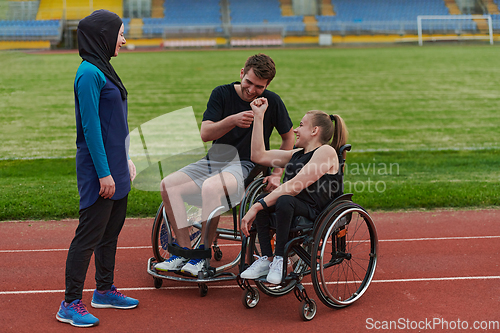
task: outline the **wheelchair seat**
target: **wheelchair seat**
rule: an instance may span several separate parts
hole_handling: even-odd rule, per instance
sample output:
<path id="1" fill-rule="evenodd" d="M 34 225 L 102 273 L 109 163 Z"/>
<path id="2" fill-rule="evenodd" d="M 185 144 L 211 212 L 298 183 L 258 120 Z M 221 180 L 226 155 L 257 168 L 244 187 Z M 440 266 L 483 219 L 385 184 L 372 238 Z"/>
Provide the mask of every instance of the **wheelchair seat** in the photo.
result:
<path id="1" fill-rule="evenodd" d="M 303 232 L 301 233 L 307 232 L 313 229 L 314 225 L 314 221 L 312 221 L 309 219 L 303 216 L 294 216 L 292 222 L 290 229 L 290 233 Z M 270 215 L 271 219 L 270 224 L 270 229 L 275 230 L 276 228 L 276 217 L 275 213 L 271 213 Z M 252 225 L 251 231 L 256 231 L 255 227 L 256 226 Z"/>
<path id="2" fill-rule="evenodd" d="M 291 234 L 292 233 L 300 232 L 305 233 L 313 230 L 314 225 L 314 222 L 303 216 L 295 216 L 292 223 L 290 230 Z"/>

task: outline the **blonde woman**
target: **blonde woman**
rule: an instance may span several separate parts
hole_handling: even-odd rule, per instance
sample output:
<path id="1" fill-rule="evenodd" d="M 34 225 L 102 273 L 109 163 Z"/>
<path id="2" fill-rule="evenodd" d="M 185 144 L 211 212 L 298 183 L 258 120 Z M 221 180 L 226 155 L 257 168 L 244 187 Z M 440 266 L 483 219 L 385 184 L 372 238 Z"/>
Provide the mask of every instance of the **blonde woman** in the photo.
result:
<path id="1" fill-rule="evenodd" d="M 265 150 L 262 134 L 262 124 L 264 115 L 267 108 L 267 101 L 264 97 L 250 103 L 254 114 L 251 155 L 252 161 L 258 164 L 275 167 L 285 167 L 284 183 L 270 193 L 260 197 L 251 207 L 241 221 L 241 230 L 248 237 L 251 225 L 255 222 L 262 252 L 262 256 L 239 276 L 246 279 L 254 279 L 267 274 L 267 281 L 274 284 L 281 283 L 282 275 L 284 250 L 294 216 L 303 216 L 313 221 L 325 207 L 333 200 L 342 180 L 338 173 L 339 164 L 337 152 L 340 147 L 346 143 L 348 133 L 344 122 L 339 115 L 329 115 L 321 111 L 310 111 L 305 114 L 298 127 L 294 131 L 296 138 L 295 149 L 287 151 L 279 150 Z M 272 249 L 269 231 L 271 224 L 271 212 L 276 215 L 276 241 L 274 254 Z"/>

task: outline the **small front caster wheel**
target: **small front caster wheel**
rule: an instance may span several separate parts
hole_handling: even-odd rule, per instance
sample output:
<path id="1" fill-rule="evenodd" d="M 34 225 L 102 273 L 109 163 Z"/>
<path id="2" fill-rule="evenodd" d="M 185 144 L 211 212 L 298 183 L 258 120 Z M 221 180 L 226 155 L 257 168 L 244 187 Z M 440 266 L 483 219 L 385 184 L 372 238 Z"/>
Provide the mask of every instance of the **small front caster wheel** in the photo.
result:
<path id="1" fill-rule="evenodd" d="M 201 297 L 205 297 L 207 295 L 208 291 L 208 287 L 207 285 L 203 283 L 199 283 L 198 285 L 199 289 L 199 292 Z"/>
<path id="2" fill-rule="evenodd" d="M 223 255 L 222 250 L 221 252 L 220 248 L 214 246 L 214 251 L 213 256 L 214 254 L 214 258 L 216 261 L 220 261 L 222 259 Z"/>
<path id="3" fill-rule="evenodd" d="M 249 308 L 254 308 L 258 303 L 260 299 L 260 297 L 259 293 L 257 289 L 252 287 L 251 290 L 245 290 L 242 296 L 242 302 L 245 307 L 251 309 Z"/>
<path id="4" fill-rule="evenodd" d="M 315 315 L 317 310 L 317 306 L 315 301 L 311 298 L 309 302 L 305 301 L 302 301 L 299 307 L 299 313 L 301 318 L 305 321 L 309 321 L 313 319 Z"/>
<path id="5" fill-rule="evenodd" d="M 163 279 L 159 278 L 154 278 L 154 286 L 156 289 L 160 289 L 161 288 L 163 283 Z"/>

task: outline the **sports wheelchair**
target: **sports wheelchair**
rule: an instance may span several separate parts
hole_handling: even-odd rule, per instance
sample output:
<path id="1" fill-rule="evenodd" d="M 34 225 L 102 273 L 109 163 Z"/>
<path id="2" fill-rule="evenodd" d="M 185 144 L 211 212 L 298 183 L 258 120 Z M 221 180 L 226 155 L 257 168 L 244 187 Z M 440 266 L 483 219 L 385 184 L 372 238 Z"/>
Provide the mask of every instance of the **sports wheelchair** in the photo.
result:
<path id="1" fill-rule="evenodd" d="M 223 254 L 218 244 L 219 239 L 234 241 L 240 244 L 242 240 L 238 230 L 239 221 L 266 186 L 262 181 L 264 176 L 269 175 L 269 168 L 257 165 L 251 172 L 245 181 L 245 192 L 242 199 L 239 203 L 232 203 L 226 190 L 225 204 L 218 207 L 210 213 L 206 223 L 207 231 L 212 223 L 218 222 L 218 216 L 231 209 L 233 220 L 233 229 L 223 228 L 217 228 L 216 236 L 211 249 L 200 250 L 195 248 L 202 242 L 201 235 L 201 221 L 194 221 L 189 227 L 191 243 L 193 250 L 186 250 L 175 245 L 175 236 L 165 212 L 162 202 L 159 207 L 153 223 L 151 239 L 154 257 L 148 260 L 147 272 L 153 276 L 155 288 L 160 289 L 164 279 L 187 282 L 193 282 L 198 284 L 200 296 L 206 296 L 208 289 L 207 282 L 223 281 L 236 279 L 238 272 L 229 271 L 240 264 L 241 252 L 229 263 L 215 267 L 210 266 L 210 260 L 213 254 L 214 261 L 222 261 Z M 172 253 L 186 258 L 201 258 L 205 259 L 203 268 L 196 277 L 182 275 L 178 272 L 160 272 L 155 269 L 154 265 L 168 259 Z M 197 207 L 201 206 L 199 194 L 184 199 L 187 203 Z M 208 244 L 208 234 L 207 232 L 203 244 Z M 239 207 L 239 219 L 238 216 L 238 205 Z"/>
<path id="2" fill-rule="evenodd" d="M 301 318 L 306 321 L 313 320 L 317 310 L 316 302 L 309 297 L 302 283 L 303 278 L 307 275 L 311 275 L 312 284 L 317 295 L 323 304 L 331 308 L 342 308 L 350 305 L 356 301 L 364 294 L 372 280 L 376 268 L 378 241 L 376 229 L 372 219 L 366 210 L 352 201 L 352 194 L 343 194 L 343 182 L 339 186 L 336 198 L 320 214 L 315 221 L 310 221 L 303 217 L 298 216 L 294 218 L 288 242 L 285 247 L 286 256 L 283 261 L 283 269 L 282 284 L 276 285 L 267 283 L 265 276 L 253 280 L 257 288 L 251 286 L 249 280 L 243 279 L 238 275 L 237 282 L 243 291 L 242 302 L 246 308 L 254 308 L 260 300 L 259 290 L 270 296 L 281 296 L 293 291 L 300 302 L 299 313 Z M 252 226 L 249 237 L 243 236 L 241 253 L 245 254 L 240 263 L 240 274 L 261 255 L 256 228 Z M 344 152 L 351 151 L 351 145 L 343 145 L 338 153 L 339 161 L 339 172 L 343 179 L 343 171 L 345 163 Z M 251 186 L 257 187 L 263 182 L 259 178 Z"/>

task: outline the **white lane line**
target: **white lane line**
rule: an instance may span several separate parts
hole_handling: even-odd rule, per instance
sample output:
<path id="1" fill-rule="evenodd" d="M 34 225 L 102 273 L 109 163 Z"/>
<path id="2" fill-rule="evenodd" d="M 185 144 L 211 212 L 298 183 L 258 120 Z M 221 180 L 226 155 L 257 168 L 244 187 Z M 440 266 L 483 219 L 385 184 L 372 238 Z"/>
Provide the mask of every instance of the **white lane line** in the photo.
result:
<path id="1" fill-rule="evenodd" d="M 500 276 L 467 276 L 465 277 L 453 277 L 431 278 L 425 278 L 403 279 L 381 280 L 372 280 L 372 283 L 387 283 L 408 282 L 417 282 L 440 281 L 448 281 L 471 280 L 485 280 L 500 279 Z"/>
<path id="2" fill-rule="evenodd" d="M 37 249 L 17 250 L 0 250 L 0 253 L 15 253 L 34 252 L 51 252 L 68 251 L 68 249 L 66 248 L 61 248 L 59 249 Z M 137 246 L 135 247 L 117 247 L 118 250 L 126 250 L 147 249 L 151 249 L 151 246 Z"/>
<path id="3" fill-rule="evenodd" d="M 476 280 L 500 280 L 500 276 L 466 276 L 464 277 L 452 277 L 430 278 L 395 279 L 376 280 L 372 280 L 372 283 L 394 283 L 417 282 L 446 281 Z M 63 293 L 66 291 L 61 289 L 62 290 L 36 290 L 0 291 L 0 295 L 18 295 L 35 294 L 58 293 Z M 120 288 L 120 291 L 144 291 L 157 290 L 153 287 L 137 287 L 133 288 Z M 175 290 L 198 289 L 198 286 L 178 286 L 176 287 L 163 287 L 159 289 L 171 290 Z M 239 288 L 238 284 L 232 285 L 218 285 L 210 286 L 210 288 L 219 289 L 228 289 Z M 95 289 L 84 289 L 83 292 L 93 292 Z M 302 284 L 308 286 L 312 285 L 311 281 Z"/>
<path id="4" fill-rule="evenodd" d="M 398 242 L 419 241 L 428 241 L 449 240 L 458 240 L 479 239 L 493 239 L 500 238 L 500 235 L 496 236 L 466 236 L 460 237 L 462 236 L 450 237 L 444 237 L 424 238 L 402 239 L 393 239 L 379 240 L 379 242 Z"/>
<path id="5" fill-rule="evenodd" d="M 482 236 L 446 237 L 424 238 L 395 239 L 391 239 L 379 240 L 379 242 L 401 242 L 424 241 L 431 241 L 454 240 L 464 240 L 495 239 L 499 239 L 500 235 L 498 236 Z M 0 253 L 17 253 L 40 252 L 50 252 L 67 251 L 68 249 L 59 248 L 61 249 L 34 249 L 4 250 L 0 250 Z M 118 247 L 117 250 L 128 250 L 147 249 L 151 249 L 151 246 L 130 246 L 128 247 Z M 218 247 L 241 247 L 241 243 L 229 243 L 227 244 L 219 244 Z"/>

